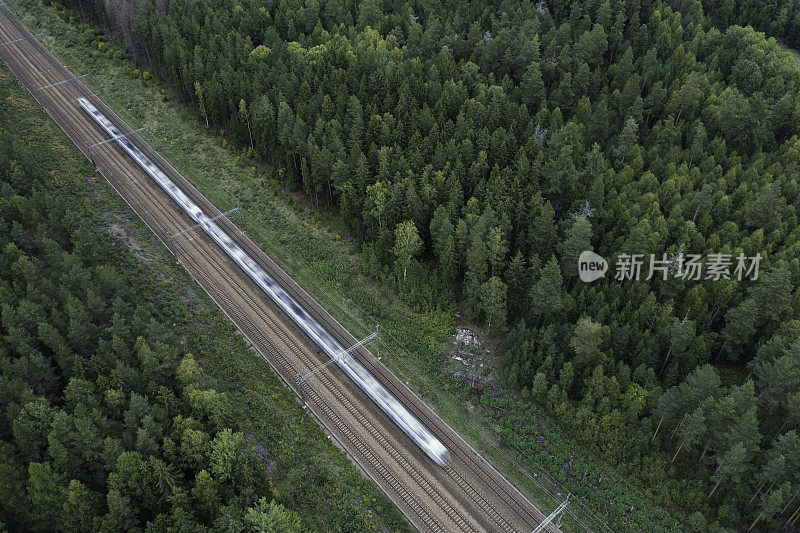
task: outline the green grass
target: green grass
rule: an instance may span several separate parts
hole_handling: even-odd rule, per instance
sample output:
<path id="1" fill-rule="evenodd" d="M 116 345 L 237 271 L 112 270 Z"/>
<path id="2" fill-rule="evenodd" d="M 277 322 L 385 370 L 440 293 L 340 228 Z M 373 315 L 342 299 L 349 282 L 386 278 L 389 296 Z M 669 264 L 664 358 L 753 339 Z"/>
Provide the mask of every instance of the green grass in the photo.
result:
<path id="1" fill-rule="evenodd" d="M 198 122 L 194 112 L 176 103 L 175 96 L 152 79 L 146 81 L 137 76 L 131 64 L 98 51 L 92 30 L 67 23 L 56 8 L 23 0 L 11 7 L 34 33 L 45 31 L 44 43 L 77 75 L 92 73 L 84 82 L 119 113 L 134 129 L 149 125 L 149 134 L 143 135 L 166 157 L 176 164 L 209 199 L 224 211 L 234 206 L 238 197 L 242 208 L 234 219 L 271 256 L 356 337 L 367 336 L 379 322 L 383 333 L 381 351 L 383 362 L 483 453 L 547 513 L 565 497 L 554 483 L 546 481 L 542 471 L 556 471 L 560 458 L 520 453 L 524 446 L 511 447 L 502 439 L 505 432 L 491 410 L 477 405 L 463 386 L 440 372 L 443 354 L 447 352 L 453 323 L 452 313 L 444 311 L 421 314 L 411 310 L 400 301 L 392 289 L 362 275 L 360 255 L 340 237 L 337 220 L 304 207 L 282 192 L 280 184 L 269 178 L 270 173 L 255 166 Z M 274 383 L 266 364 L 255 358 L 238 355 L 234 365 L 207 363 L 206 370 L 216 379 L 238 384 L 237 416 L 249 417 L 253 424 L 261 425 L 246 406 L 270 399 L 272 388 L 254 392 L 261 380 Z M 596 530 L 602 525 L 574 499 L 570 510 Z M 584 529 L 569 515 L 563 524 L 565 530 Z M 579 447 L 562 438 L 562 447 L 571 453 L 582 454 Z M 588 503 L 597 512 L 604 513 L 602 496 Z M 636 492 L 630 486 L 618 490 Z M 560 439 L 555 433 L 548 438 Z"/>
<path id="2" fill-rule="evenodd" d="M 779 41 L 778 40 L 778 44 L 780 48 L 789 52 L 790 52 L 794 60 L 795 66 L 800 70 L 800 52 L 795 49 L 790 47 Z"/>

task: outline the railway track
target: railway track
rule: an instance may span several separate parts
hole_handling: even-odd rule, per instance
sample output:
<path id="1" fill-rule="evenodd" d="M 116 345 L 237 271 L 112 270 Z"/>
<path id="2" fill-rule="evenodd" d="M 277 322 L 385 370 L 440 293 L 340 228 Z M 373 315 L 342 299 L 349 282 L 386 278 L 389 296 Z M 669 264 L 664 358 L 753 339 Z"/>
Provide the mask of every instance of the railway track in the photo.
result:
<path id="1" fill-rule="evenodd" d="M 406 405 L 409 410 L 427 426 L 436 430 L 438 435 L 451 452 L 454 465 L 445 469 L 447 474 L 470 498 L 473 503 L 491 517 L 498 531 L 514 531 L 513 528 L 459 472 L 455 466 L 465 466 L 482 477 L 490 478 L 500 475 L 491 465 L 484 460 L 445 423 L 440 418 L 433 416 L 431 412 L 412 391 L 392 374 L 365 347 L 361 346 L 354 353 L 358 361 L 383 383 L 391 393 Z M 327 313 L 315 299 L 294 284 L 287 274 L 277 266 L 264 265 L 265 270 L 285 287 L 292 297 L 302 304 L 306 310 L 345 346 L 352 345 L 358 341 Z M 530 506 L 525 506 L 520 500 L 527 501 L 517 489 L 510 484 L 500 485 L 489 482 L 488 487 L 497 498 L 508 498 L 514 512 L 522 519 L 535 521 L 540 519 Z M 246 249 L 248 253 L 254 254 L 256 250 Z"/>
<path id="2" fill-rule="evenodd" d="M 434 416 L 421 399 L 395 376 L 364 347 L 360 346 L 354 353 L 358 361 L 385 384 L 388 390 L 407 406 L 410 411 L 429 427 L 434 428 L 451 453 L 454 462 L 461 461 L 469 468 L 483 477 L 495 477 L 501 475 L 451 428 L 441 418 Z M 346 329 L 328 314 L 316 300 L 303 290 L 295 287 L 293 282 L 280 267 L 268 272 L 285 287 L 293 287 L 286 290 L 299 302 L 329 331 L 345 346 L 355 344 L 356 340 Z M 496 497 L 509 499 L 515 513 L 521 518 L 529 520 L 539 520 L 537 513 L 530 505 L 524 505 L 528 501 L 513 485 L 491 483 L 488 487 Z M 502 530 L 510 530 L 508 524 L 501 516 L 494 516 L 493 509 L 488 508 L 485 499 L 476 492 L 460 475 L 457 470 L 450 468 L 446 470 L 459 486 L 463 487 L 477 505 L 485 510 Z"/>
<path id="3" fill-rule="evenodd" d="M 55 121 L 226 314 L 233 321 L 287 385 L 304 398 L 313 413 L 344 448 L 354 461 L 388 494 L 414 526 L 423 531 L 530 531 L 545 517 L 524 496 L 409 389 L 362 347 L 353 354 L 366 368 L 448 447 L 454 460 L 448 468 L 436 467 L 337 367 L 329 367 L 316 375 L 313 382 L 299 387 L 294 378 L 321 365 L 328 358 L 299 329 L 287 323 L 286 316 L 200 231 L 184 231 L 195 224 L 113 143 L 100 144 L 108 137 L 86 118 L 76 100 L 86 96 L 107 117 L 155 163 L 211 218 L 222 215 L 176 168 L 142 140 L 111 108 L 99 99 L 34 37 L 5 5 L 0 5 L 0 43 L 0 57 L 50 116 Z M 225 216 L 216 222 L 293 297 L 345 347 L 356 343 L 354 338 Z"/>
<path id="4" fill-rule="evenodd" d="M 377 427 L 365 414 L 343 391 L 341 385 L 333 380 L 327 374 L 323 373 L 318 376 L 325 389 L 332 392 L 336 400 L 343 406 L 350 417 L 360 422 L 390 456 L 430 494 L 459 528 L 464 531 L 476 531 L 462 515 L 444 498 L 439 490 L 432 486 L 418 470 L 399 452 L 394 444 L 390 442 L 384 431 Z M 333 420 L 345 439 L 358 449 L 375 469 L 382 473 L 383 477 L 401 494 L 410 496 L 408 492 L 374 454 L 359 435 L 344 424 L 329 402 L 322 397 L 314 388 L 300 387 L 300 395 L 310 399 Z M 287 332 L 280 329 L 269 314 L 265 313 L 261 317 L 268 326 L 272 327 L 282 342 L 291 349 L 294 356 L 301 362 L 303 366 L 291 366 L 284 357 L 279 356 L 284 368 L 287 372 L 303 372 L 310 371 L 319 366 L 319 361 L 312 357 L 302 347 L 292 340 Z M 408 498 L 418 516 L 431 531 L 446 531 L 426 510 L 419 505 L 414 498 Z M 237 281 L 229 275 L 230 269 L 208 255 L 207 260 L 232 283 Z M 248 292 L 245 297 L 254 308 L 258 306 L 256 299 Z M 214 283 L 211 279 L 206 278 L 206 282 Z"/>
<path id="5" fill-rule="evenodd" d="M 439 437 L 451 452 L 455 466 L 459 462 L 483 478 L 495 478 L 502 475 L 439 417 L 435 416 L 423 401 L 398 379 L 363 346 L 359 346 L 353 353 L 357 360 L 384 384 L 391 393 L 406 405 L 409 410 L 428 427 L 436 430 Z M 272 259 L 268 259 L 261 267 L 282 285 L 289 294 L 297 301 L 344 346 L 350 346 L 358 341 L 312 297 L 295 283 Z M 538 523 L 542 518 L 517 488 L 510 484 L 488 483 L 487 487 L 495 497 L 506 499 L 516 515 L 522 519 Z M 468 494 L 474 504 L 485 511 L 494 521 L 496 530 L 509 531 L 514 530 L 506 520 L 496 512 L 486 500 L 460 474 L 456 468 L 450 467 L 445 470 L 452 480 Z M 243 247 L 253 258 L 262 251 L 249 240 Z M 230 228 L 224 228 L 229 231 L 236 231 L 235 227 L 230 221 L 226 221 Z"/>

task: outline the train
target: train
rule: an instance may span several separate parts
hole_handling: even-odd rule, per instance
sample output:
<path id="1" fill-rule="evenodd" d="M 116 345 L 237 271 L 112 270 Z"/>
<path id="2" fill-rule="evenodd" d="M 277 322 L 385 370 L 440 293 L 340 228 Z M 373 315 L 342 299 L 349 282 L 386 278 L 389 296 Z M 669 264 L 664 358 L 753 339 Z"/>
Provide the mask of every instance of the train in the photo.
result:
<path id="1" fill-rule="evenodd" d="M 77 102 L 105 132 L 162 188 L 256 284 L 331 358 L 345 374 L 407 434 L 417 446 L 439 466 L 448 466 L 451 460 L 449 450 L 367 370 L 334 338 L 312 317 L 221 228 L 196 204 L 155 164 L 102 113 L 88 99 L 81 97 Z"/>

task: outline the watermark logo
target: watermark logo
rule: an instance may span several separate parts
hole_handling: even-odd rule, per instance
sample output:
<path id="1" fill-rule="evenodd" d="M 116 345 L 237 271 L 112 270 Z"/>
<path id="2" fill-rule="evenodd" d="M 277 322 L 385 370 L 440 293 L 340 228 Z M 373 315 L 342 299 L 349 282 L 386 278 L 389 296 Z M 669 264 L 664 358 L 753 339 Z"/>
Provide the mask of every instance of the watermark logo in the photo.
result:
<path id="1" fill-rule="evenodd" d="M 578 273 L 581 280 L 587 283 L 592 282 L 604 276 L 608 269 L 608 263 L 603 257 L 591 251 L 583 251 L 580 255 L 578 261 Z"/>
<path id="2" fill-rule="evenodd" d="M 621 282 L 630 281 L 650 280 L 657 275 L 666 280 L 670 277 L 690 281 L 733 279 L 740 281 L 747 278 L 755 282 L 759 276 L 759 268 L 762 257 L 759 252 L 754 256 L 746 256 L 741 253 L 737 255 L 720 253 L 710 253 L 705 258 L 700 254 L 662 254 L 662 258 L 657 258 L 655 254 L 650 254 L 649 262 L 645 263 L 645 254 L 633 254 L 621 253 L 616 258 L 614 279 Z M 588 283 L 603 277 L 608 269 L 608 264 L 604 258 L 591 251 L 585 251 L 580 254 L 578 261 L 578 272 L 581 280 Z"/>

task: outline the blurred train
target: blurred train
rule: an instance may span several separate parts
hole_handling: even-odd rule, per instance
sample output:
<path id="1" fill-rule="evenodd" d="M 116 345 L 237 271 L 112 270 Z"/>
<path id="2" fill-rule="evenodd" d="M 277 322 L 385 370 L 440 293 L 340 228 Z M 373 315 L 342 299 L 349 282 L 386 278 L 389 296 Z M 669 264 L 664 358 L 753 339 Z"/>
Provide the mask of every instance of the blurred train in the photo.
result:
<path id="1" fill-rule="evenodd" d="M 296 324 L 330 357 L 433 461 L 442 466 L 449 465 L 450 454 L 446 447 L 360 364 L 272 278 L 181 190 L 109 120 L 92 104 L 86 98 L 79 98 L 78 103 L 170 197 L 187 213 Z"/>

